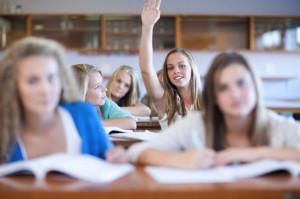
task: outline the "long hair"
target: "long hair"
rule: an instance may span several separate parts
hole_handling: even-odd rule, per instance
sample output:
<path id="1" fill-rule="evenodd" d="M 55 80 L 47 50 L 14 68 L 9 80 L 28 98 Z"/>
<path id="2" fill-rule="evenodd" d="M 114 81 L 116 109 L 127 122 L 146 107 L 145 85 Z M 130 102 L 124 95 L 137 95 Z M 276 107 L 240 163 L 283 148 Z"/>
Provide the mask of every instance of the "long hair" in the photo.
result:
<path id="1" fill-rule="evenodd" d="M 191 88 L 191 99 L 193 99 L 193 106 L 194 110 L 201 110 L 202 108 L 202 98 L 201 85 L 199 73 L 197 67 L 197 66 L 194 61 L 192 54 L 185 49 L 181 48 L 175 48 L 170 51 L 167 55 L 163 65 L 163 83 L 165 90 L 166 99 L 166 103 L 167 111 L 166 109 L 168 125 L 169 124 L 175 121 L 175 117 L 177 112 L 181 115 L 185 116 L 187 113 L 182 97 L 179 95 L 178 90 L 176 86 L 172 84 L 168 77 L 167 64 L 167 63 L 169 56 L 175 53 L 180 53 L 187 57 L 189 63 L 191 67 L 191 77 L 189 85 Z"/>
<path id="2" fill-rule="evenodd" d="M 89 74 L 97 72 L 102 76 L 102 74 L 99 68 L 95 66 L 87 64 L 74 64 L 76 65 L 72 65 L 72 69 L 78 82 L 78 85 L 79 91 L 81 95 L 82 100 L 85 100 L 88 88 L 89 78 Z"/>
<path id="3" fill-rule="evenodd" d="M 16 137 L 20 134 L 22 123 L 24 119 L 23 112 L 23 108 L 19 98 L 17 86 L 17 79 L 19 63 L 22 59 L 34 56 L 46 56 L 54 59 L 58 64 L 58 68 L 62 86 L 62 90 L 60 102 L 65 102 L 79 100 L 79 96 L 76 90 L 76 85 L 77 85 L 72 72 L 66 63 L 65 58 L 65 51 L 63 47 L 55 41 L 34 37 L 28 37 L 15 42 L 15 43 L 6 50 L 2 59 L 0 62 L 0 90 L 1 88 L 0 97 L 0 116 L 0 162 L 2 163 L 8 161 L 9 155 L 16 141 Z"/>
<path id="4" fill-rule="evenodd" d="M 120 100 L 124 100 L 124 104 L 121 106 L 135 106 L 137 103 L 138 99 L 140 95 L 140 92 L 138 83 L 138 79 L 137 75 L 135 71 L 132 67 L 125 65 L 123 65 L 116 69 L 110 78 L 107 85 L 107 95 L 111 100 L 112 98 L 112 91 L 111 86 L 114 81 L 116 81 L 116 79 L 120 72 L 122 72 L 122 71 L 126 73 L 130 76 L 131 82 L 131 84 L 128 93 Z"/>
<path id="5" fill-rule="evenodd" d="M 243 66 L 249 73 L 254 84 L 257 101 L 252 113 L 253 115 L 248 135 L 250 141 L 253 146 L 267 145 L 269 141 L 269 135 L 267 132 L 267 121 L 266 110 L 263 104 L 263 98 L 261 93 L 261 89 L 257 77 L 254 72 L 249 65 L 245 58 L 241 55 L 232 51 L 231 53 L 222 53 L 217 56 L 213 61 L 207 73 L 205 80 L 203 95 L 204 107 L 204 113 L 203 118 L 205 122 L 206 126 L 206 136 L 208 147 L 212 147 L 216 150 L 220 150 L 226 147 L 225 139 L 226 127 L 224 120 L 224 115 L 216 104 L 215 87 L 215 80 L 216 76 L 220 71 L 229 66 L 233 64 L 237 63 Z"/>

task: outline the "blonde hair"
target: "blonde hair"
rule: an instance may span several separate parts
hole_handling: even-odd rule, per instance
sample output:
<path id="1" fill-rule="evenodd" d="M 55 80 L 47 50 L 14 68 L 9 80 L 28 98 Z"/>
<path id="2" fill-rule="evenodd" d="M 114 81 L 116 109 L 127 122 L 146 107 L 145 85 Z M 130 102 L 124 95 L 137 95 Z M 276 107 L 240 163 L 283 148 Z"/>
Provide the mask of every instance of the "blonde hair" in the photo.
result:
<path id="1" fill-rule="evenodd" d="M 78 82 L 78 84 L 79 90 L 81 94 L 82 100 L 85 100 L 88 88 L 89 80 L 89 74 L 96 72 L 100 73 L 101 77 L 102 75 L 102 74 L 99 68 L 95 66 L 87 64 L 74 64 L 76 65 L 72 65 L 72 69 L 75 74 L 76 78 Z"/>
<path id="2" fill-rule="evenodd" d="M 124 100 L 124 104 L 121 106 L 135 106 L 137 103 L 138 99 L 140 95 L 140 92 L 138 83 L 138 79 L 137 75 L 135 71 L 132 67 L 125 65 L 123 65 L 116 69 L 110 78 L 107 85 L 107 96 L 112 99 L 112 92 L 111 86 L 114 81 L 116 81 L 116 79 L 120 72 L 122 72 L 122 71 L 129 75 L 131 79 L 131 84 L 128 93 L 120 100 Z"/>
<path id="3" fill-rule="evenodd" d="M 55 41 L 34 37 L 28 37 L 15 42 L 6 51 L 0 63 L 0 90 L 1 88 L 0 97 L 0 138 L 1 142 L 0 147 L 0 162 L 2 163 L 8 161 L 9 155 L 16 141 L 16 138 L 20 133 L 23 120 L 23 108 L 18 95 L 17 85 L 18 65 L 19 61 L 25 58 L 36 56 L 46 56 L 55 59 L 58 64 L 58 68 L 62 86 L 62 90 L 60 102 L 65 102 L 79 100 L 79 96 L 76 90 L 76 82 L 72 72 L 65 62 L 65 51 L 63 47 Z"/>
<path id="4" fill-rule="evenodd" d="M 223 150 L 226 146 L 225 139 L 226 127 L 223 114 L 219 108 L 216 104 L 215 87 L 215 80 L 216 76 L 220 71 L 229 66 L 235 63 L 241 64 L 249 73 L 254 83 L 257 100 L 255 107 L 252 112 L 253 116 L 248 134 L 250 141 L 253 146 L 267 145 L 269 141 L 269 135 L 267 131 L 268 127 L 267 122 L 266 110 L 263 103 L 263 98 L 261 94 L 261 91 L 257 77 L 253 71 L 244 57 L 237 53 L 234 52 L 230 53 L 222 53 L 217 56 L 213 61 L 207 73 L 205 80 L 203 95 L 204 107 L 204 113 L 203 118 L 205 122 L 206 126 L 206 136 L 208 147 L 214 148 L 216 150 Z"/>
<path id="5" fill-rule="evenodd" d="M 191 75 L 190 84 L 189 82 L 191 89 L 191 99 L 193 99 L 193 106 L 194 110 L 201 110 L 202 108 L 202 95 L 200 78 L 198 70 L 193 58 L 192 54 L 185 49 L 181 48 L 176 48 L 172 50 L 167 54 L 167 55 L 163 65 L 163 76 L 162 74 L 163 80 L 163 85 L 165 89 L 166 100 L 166 104 L 167 110 L 166 109 L 168 125 L 169 124 L 175 121 L 175 115 L 177 111 L 180 115 L 186 116 L 187 112 L 182 98 L 179 94 L 176 86 L 172 84 L 168 77 L 167 63 L 169 56 L 175 53 L 179 53 L 183 54 L 187 58 L 191 68 Z M 180 100 L 177 99 L 179 98 Z"/>

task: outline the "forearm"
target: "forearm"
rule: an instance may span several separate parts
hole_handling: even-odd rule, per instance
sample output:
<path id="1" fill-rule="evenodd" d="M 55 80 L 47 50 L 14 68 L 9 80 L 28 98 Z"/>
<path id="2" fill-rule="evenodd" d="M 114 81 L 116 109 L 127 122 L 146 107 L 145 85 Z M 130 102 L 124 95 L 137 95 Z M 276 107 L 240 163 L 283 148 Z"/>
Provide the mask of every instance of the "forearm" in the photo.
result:
<path id="1" fill-rule="evenodd" d="M 121 107 L 122 109 L 127 111 L 131 113 L 132 115 L 137 116 L 148 116 L 152 113 L 151 112 L 150 108 L 144 105 L 140 105 L 142 106 L 135 106 Z"/>
<path id="2" fill-rule="evenodd" d="M 109 127 L 115 126 L 123 129 L 127 129 L 132 130 L 136 129 L 136 122 L 133 118 L 129 117 L 124 117 L 126 118 L 115 118 L 104 120 L 103 121 L 104 126 Z"/>
<path id="3" fill-rule="evenodd" d="M 154 149 L 147 149 L 141 153 L 137 160 L 137 163 L 147 165 L 163 166 L 174 167 L 178 167 L 178 152 L 166 152 Z"/>
<path id="4" fill-rule="evenodd" d="M 258 159 L 268 159 L 287 160 L 291 160 L 300 161 L 300 151 L 294 148 L 278 148 L 264 147 L 260 147 L 258 148 L 257 149 Z"/>

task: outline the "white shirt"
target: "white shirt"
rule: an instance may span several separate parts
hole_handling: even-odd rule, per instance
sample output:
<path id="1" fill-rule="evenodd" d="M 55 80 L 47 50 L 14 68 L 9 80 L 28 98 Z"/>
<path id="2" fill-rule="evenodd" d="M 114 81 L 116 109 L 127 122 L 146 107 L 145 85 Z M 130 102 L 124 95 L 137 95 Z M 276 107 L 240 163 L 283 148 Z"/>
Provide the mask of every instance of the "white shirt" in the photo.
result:
<path id="1" fill-rule="evenodd" d="M 81 139 L 74 122 L 71 116 L 64 108 L 60 107 L 58 107 L 58 112 L 63 124 L 66 141 L 67 149 L 66 148 L 66 153 L 73 155 L 80 154 L 81 152 Z M 18 142 L 19 142 L 22 154 L 24 158 L 24 160 L 27 160 L 28 158 L 26 150 L 24 145 L 22 141 L 22 139 L 18 138 Z"/>
<path id="2" fill-rule="evenodd" d="M 192 138 L 192 134 L 195 130 L 199 134 L 199 138 L 201 139 L 203 146 L 205 146 L 205 126 L 204 122 L 202 118 L 202 113 L 198 111 L 194 111 L 189 114 L 185 117 L 178 121 L 174 123 L 168 128 L 162 131 L 160 136 L 156 139 L 148 142 L 138 143 L 133 145 L 129 148 L 128 153 L 129 157 L 132 162 L 136 162 L 139 156 L 144 150 L 149 148 L 153 148 L 165 151 L 181 151 L 186 150 L 193 149 L 197 148 L 194 143 Z M 270 130 L 271 134 L 270 139 L 270 146 L 275 147 L 292 147 L 300 150 L 300 123 L 299 123 L 291 118 L 286 118 L 279 115 L 271 111 L 268 111 L 268 117 L 270 124 Z"/>

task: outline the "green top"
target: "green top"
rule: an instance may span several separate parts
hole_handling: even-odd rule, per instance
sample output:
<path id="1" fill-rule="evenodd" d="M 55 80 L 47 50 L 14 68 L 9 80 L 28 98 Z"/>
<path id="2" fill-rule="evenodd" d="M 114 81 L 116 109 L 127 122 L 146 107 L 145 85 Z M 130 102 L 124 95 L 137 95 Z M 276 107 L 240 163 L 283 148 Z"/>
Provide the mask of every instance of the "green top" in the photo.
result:
<path id="1" fill-rule="evenodd" d="M 105 102 L 102 106 L 100 106 L 101 113 L 102 111 L 103 119 L 121 118 L 126 117 L 133 117 L 130 113 L 120 108 L 115 102 L 108 98 L 107 99 L 106 97 Z"/>

